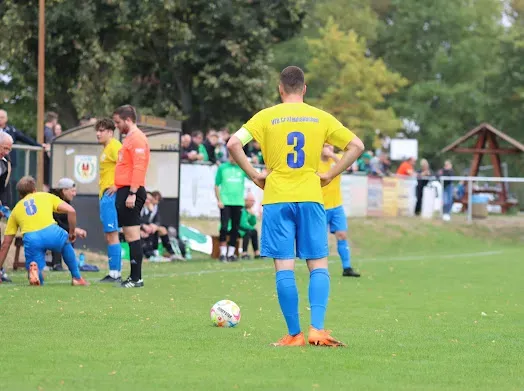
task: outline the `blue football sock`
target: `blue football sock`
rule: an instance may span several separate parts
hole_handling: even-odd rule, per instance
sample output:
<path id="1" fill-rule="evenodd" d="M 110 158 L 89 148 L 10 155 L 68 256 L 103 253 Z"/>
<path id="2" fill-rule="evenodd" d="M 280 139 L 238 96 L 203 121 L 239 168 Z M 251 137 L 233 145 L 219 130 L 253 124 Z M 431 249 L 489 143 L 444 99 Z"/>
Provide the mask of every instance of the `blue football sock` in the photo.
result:
<path id="1" fill-rule="evenodd" d="M 287 325 L 289 335 L 296 335 L 300 333 L 300 329 L 298 309 L 298 293 L 296 284 L 294 271 L 290 270 L 283 270 L 276 273 L 276 286 L 279 303 Z"/>
<path id="2" fill-rule="evenodd" d="M 337 247 L 338 253 L 341 259 L 342 265 L 344 269 L 350 268 L 350 249 L 349 244 L 347 240 L 338 240 L 337 243 Z"/>
<path id="3" fill-rule="evenodd" d="M 109 266 L 109 270 L 114 271 L 121 271 L 121 247 L 120 242 L 116 244 L 108 245 L 107 251 L 108 257 Z"/>
<path id="4" fill-rule="evenodd" d="M 324 330 L 324 325 L 325 317 L 329 294 L 330 286 L 330 279 L 328 269 L 323 268 L 319 268 L 310 272 L 309 297 L 311 312 L 311 325 L 318 330 Z"/>
<path id="5" fill-rule="evenodd" d="M 77 279 L 81 278 L 79 267 L 76 257 L 76 255 L 72 246 L 70 243 L 66 243 L 62 250 L 62 256 L 72 276 L 72 277 Z"/>

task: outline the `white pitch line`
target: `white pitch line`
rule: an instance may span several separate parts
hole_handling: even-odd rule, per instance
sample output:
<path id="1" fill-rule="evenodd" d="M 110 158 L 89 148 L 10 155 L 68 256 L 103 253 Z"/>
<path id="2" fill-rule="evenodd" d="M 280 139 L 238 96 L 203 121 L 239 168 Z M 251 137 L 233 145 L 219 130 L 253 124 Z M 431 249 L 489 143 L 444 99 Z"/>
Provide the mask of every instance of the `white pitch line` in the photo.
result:
<path id="1" fill-rule="evenodd" d="M 397 257 L 362 258 L 358 259 L 356 263 L 375 262 L 421 261 L 438 258 L 440 259 L 476 257 L 481 257 L 495 255 L 499 255 L 505 252 L 504 250 L 499 250 L 497 251 L 492 251 L 468 253 L 448 254 L 417 255 Z M 175 277 L 211 274 L 220 273 L 231 273 L 254 272 L 271 270 L 275 269 L 271 263 L 271 266 L 256 267 L 250 268 L 218 269 L 172 273 L 152 274 L 145 275 L 144 278 L 154 278 Z M 51 281 L 47 280 L 44 285 L 65 284 L 70 284 L 70 281 Z M 85 279 L 91 282 L 96 282 L 100 280 L 100 278 L 87 278 Z M 306 266 L 305 262 L 297 262 L 297 267 L 304 267 Z M 0 286 L 15 286 L 20 284 L 0 284 Z M 340 263 L 340 260 L 332 260 L 328 263 Z M 104 287 L 104 285 L 111 286 L 111 284 L 96 284 Z"/>

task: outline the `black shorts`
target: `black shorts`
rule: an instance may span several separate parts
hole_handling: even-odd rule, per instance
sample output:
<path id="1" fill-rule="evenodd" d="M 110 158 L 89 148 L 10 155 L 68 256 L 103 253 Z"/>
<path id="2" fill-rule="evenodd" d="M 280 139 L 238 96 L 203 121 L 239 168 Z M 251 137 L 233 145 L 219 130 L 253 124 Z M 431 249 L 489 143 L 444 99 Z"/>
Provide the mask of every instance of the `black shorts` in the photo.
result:
<path id="1" fill-rule="evenodd" d="M 146 191 L 144 187 L 140 187 L 137 191 L 136 196 L 136 200 L 134 208 L 128 208 L 126 205 L 126 200 L 129 194 L 130 186 L 126 186 L 118 189 L 116 195 L 116 207 L 118 218 L 118 222 L 120 227 L 140 226 L 141 223 L 140 218 L 140 213 L 144 205 L 147 195 Z"/>

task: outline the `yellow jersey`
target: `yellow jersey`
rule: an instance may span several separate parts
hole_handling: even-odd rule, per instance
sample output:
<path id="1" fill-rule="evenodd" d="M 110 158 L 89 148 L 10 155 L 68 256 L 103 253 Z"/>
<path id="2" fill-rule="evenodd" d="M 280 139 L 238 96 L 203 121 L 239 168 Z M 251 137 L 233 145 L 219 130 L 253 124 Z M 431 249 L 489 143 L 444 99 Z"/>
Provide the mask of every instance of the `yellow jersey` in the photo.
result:
<path id="1" fill-rule="evenodd" d="M 322 187 L 324 206 L 325 210 L 335 208 L 343 204 L 341 189 L 341 175 L 337 175 L 327 186 Z M 336 161 L 330 158 L 326 161 L 321 160 L 319 164 L 318 173 L 325 173 L 329 171 L 331 167 L 335 165 Z M 336 155 L 340 158 L 341 155 Z"/>
<path id="2" fill-rule="evenodd" d="M 19 228 L 22 234 L 38 231 L 56 223 L 53 217 L 53 212 L 57 212 L 58 205 L 65 202 L 58 197 L 49 193 L 37 192 L 28 195 L 19 201 L 14 207 L 8 220 L 5 235 L 16 235 Z"/>
<path id="3" fill-rule="evenodd" d="M 317 108 L 304 103 L 284 103 L 263 110 L 254 115 L 243 127 L 252 137 L 260 143 L 266 166 L 271 172 L 267 177 L 264 191 L 263 204 L 270 204 L 288 202 L 317 202 L 323 204 L 323 196 L 319 177 L 317 173 L 323 147 L 325 142 L 344 150 L 348 143 L 356 136 L 330 114 Z"/>
<path id="4" fill-rule="evenodd" d="M 109 142 L 104 148 L 101 154 L 99 159 L 100 163 L 99 197 L 101 198 L 105 190 L 114 185 L 116 164 L 118 160 L 118 154 L 123 145 L 116 138 L 112 138 Z"/>

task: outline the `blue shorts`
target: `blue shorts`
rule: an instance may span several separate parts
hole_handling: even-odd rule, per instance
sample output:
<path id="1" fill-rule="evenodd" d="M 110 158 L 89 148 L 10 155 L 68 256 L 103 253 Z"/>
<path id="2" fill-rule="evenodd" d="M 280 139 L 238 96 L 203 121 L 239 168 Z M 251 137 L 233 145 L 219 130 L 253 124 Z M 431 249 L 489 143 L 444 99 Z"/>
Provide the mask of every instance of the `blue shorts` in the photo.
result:
<path id="1" fill-rule="evenodd" d="M 328 236 L 326 230 L 326 214 L 323 205 L 313 202 L 296 202 L 294 203 L 281 203 L 264 205 L 263 212 L 261 239 L 261 256 L 277 259 L 293 259 L 297 257 L 301 259 L 318 259 L 328 256 Z"/>
<path id="2" fill-rule="evenodd" d="M 102 223 L 104 232 L 107 233 L 118 231 L 119 227 L 116 206 L 116 194 L 108 195 L 104 193 L 100 201 L 99 207 L 100 211 L 100 219 Z"/>
<path id="3" fill-rule="evenodd" d="M 45 255 L 48 249 L 49 250 L 61 253 L 63 248 L 68 241 L 68 233 L 57 225 L 54 224 L 38 231 L 31 232 L 23 234 L 23 241 L 25 256 L 25 265 L 28 270 L 30 262 L 36 262 L 41 271 L 46 266 Z"/>
<path id="4" fill-rule="evenodd" d="M 346 232 L 348 228 L 347 221 L 343 206 L 340 206 L 326 210 L 327 223 L 332 234 L 339 231 L 343 231 Z"/>

